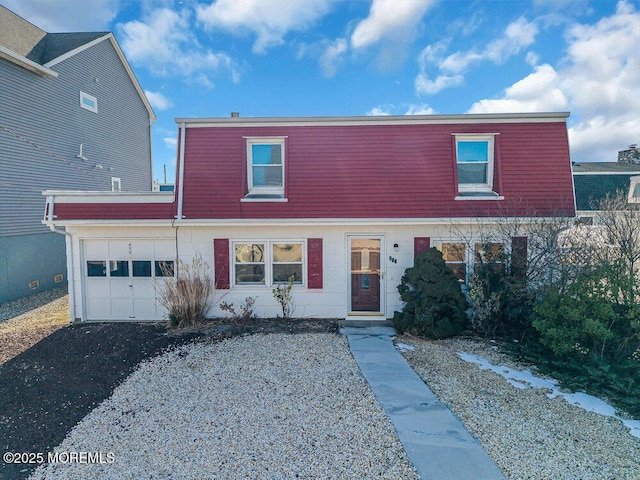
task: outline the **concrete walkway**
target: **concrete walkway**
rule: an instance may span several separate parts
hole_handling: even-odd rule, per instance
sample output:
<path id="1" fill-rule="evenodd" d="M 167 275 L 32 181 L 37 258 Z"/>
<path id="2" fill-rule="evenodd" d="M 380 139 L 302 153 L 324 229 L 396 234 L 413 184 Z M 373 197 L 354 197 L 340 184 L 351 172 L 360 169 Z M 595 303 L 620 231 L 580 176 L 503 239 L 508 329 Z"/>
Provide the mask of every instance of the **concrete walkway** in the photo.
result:
<path id="1" fill-rule="evenodd" d="M 447 407 L 441 403 L 395 348 L 392 339 L 396 332 L 392 327 L 343 327 L 340 332 L 347 337 L 351 351 L 365 378 L 389 417 L 408 456 L 423 480 L 496 480 L 505 478 L 498 467 L 482 448 L 477 441 Z"/>

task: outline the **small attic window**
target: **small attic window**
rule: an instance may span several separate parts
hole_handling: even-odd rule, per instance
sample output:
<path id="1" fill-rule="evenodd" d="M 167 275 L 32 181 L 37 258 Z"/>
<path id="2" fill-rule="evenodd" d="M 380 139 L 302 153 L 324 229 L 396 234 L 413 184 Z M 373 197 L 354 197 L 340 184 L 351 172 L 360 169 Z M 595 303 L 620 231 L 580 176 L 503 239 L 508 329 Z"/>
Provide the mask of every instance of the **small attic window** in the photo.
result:
<path id="1" fill-rule="evenodd" d="M 81 108 L 88 110 L 95 113 L 98 113 L 97 98 L 84 92 L 80 91 L 80 104 Z"/>

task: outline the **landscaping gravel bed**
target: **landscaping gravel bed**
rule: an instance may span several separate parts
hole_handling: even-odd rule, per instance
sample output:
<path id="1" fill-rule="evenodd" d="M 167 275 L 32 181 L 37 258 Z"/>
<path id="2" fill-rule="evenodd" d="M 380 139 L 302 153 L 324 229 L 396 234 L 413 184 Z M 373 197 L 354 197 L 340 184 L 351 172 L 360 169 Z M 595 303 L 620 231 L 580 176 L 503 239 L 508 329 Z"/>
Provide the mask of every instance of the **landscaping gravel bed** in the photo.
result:
<path id="1" fill-rule="evenodd" d="M 543 389 L 519 389 L 510 384 L 502 377 L 492 371 L 479 369 L 477 365 L 463 361 L 456 354 L 461 351 L 482 356 L 495 365 L 502 365 L 521 370 L 525 368 L 501 354 L 487 342 L 459 339 L 437 342 L 401 337 L 400 342 L 415 347 L 414 351 L 403 350 L 403 355 L 436 395 L 456 414 L 503 471 L 508 480 L 532 479 L 537 480 L 600 480 L 604 479 L 627 480 L 640 480 L 640 439 L 632 436 L 619 420 L 599 415 L 569 404 L 560 397 L 549 399 Z"/>
<path id="2" fill-rule="evenodd" d="M 391 426 L 359 372 L 333 320 L 259 320 L 249 325 L 213 325 L 194 331 L 167 331 L 162 325 L 125 323 L 67 325 L 58 319 L 68 311 L 63 292 L 56 297 L 29 300 L 36 309 L 24 312 L 24 306 L 0 306 L 8 321 L 0 324 L 0 350 L 14 349 L 10 359 L 0 366 L 0 443 L 2 452 L 62 453 L 100 453 L 102 465 L 64 462 L 39 468 L 33 478 L 296 478 L 416 478 Z M 618 420 L 583 411 L 559 398 L 549 399 L 543 389 L 517 389 L 499 375 L 462 360 L 457 353 L 462 351 L 483 356 L 494 364 L 524 369 L 485 340 L 458 339 L 436 342 L 401 336 L 398 340 L 416 349 L 402 353 L 434 392 L 460 418 L 510 480 L 587 480 L 640 478 L 640 443 Z M 0 479 L 25 479 L 37 465 L 0 464 Z M 58 329 L 48 336 L 47 323 Z"/>
<path id="3" fill-rule="evenodd" d="M 56 450 L 61 452 L 84 451 L 112 454 L 113 461 L 92 465 L 74 463 L 52 464 L 36 470 L 31 479 L 60 479 L 218 478 L 231 479 L 262 478 L 348 478 L 411 479 L 417 476 L 396 436 L 392 425 L 361 375 L 344 338 L 334 334 L 271 334 L 243 336 L 218 343 L 201 343 L 184 347 L 146 362 L 80 423 Z"/>

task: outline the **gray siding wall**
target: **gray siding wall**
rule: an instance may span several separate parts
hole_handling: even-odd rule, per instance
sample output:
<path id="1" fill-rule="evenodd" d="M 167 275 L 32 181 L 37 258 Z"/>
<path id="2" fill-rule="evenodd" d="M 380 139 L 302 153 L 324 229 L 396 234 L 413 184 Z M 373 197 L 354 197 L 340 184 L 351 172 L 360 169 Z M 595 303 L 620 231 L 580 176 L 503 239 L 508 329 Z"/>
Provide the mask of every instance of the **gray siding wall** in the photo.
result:
<path id="1" fill-rule="evenodd" d="M 41 77 L 0 58 L 0 303 L 56 286 L 52 278 L 58 274 L 66 274 L 64 236 L 52 233 L 41 224 L 45 203 L 41 192 L 46 189 L 111 190 L 111 177 L 121 177 L 123 191 L 150 191 L 152 187 L 151 143 L 149 114 L 110 42 L 106 40 L 51 67 L 60 75 L 56 78 Z M 80 108 L 80 91 L 97 97 L 98 114 Z M 40 280 L 40 289 L 33 291 L 27 286 L 31 280 Z M 80 143 L 89 162 L 83 162 L 78 156 Z M 95 169 L 96 164 L 103 165 L 103 169 Z M 11 130 L 15 135 L 5 131 L 3 127 Z"/>
<path id="2" fill-rule="evenodd" d="M 65 251 L 65 236 L 54 233 L 43 233 L 45 234 L 0 237 L 0 304 L 11 300 L 67 284 L 66 260 Z M 35 280 L 39 282 L 38 288 L 30 288 L 29 283 Z M 55 275 L 62 275 L 62 282 L 55 283 Z"/>
<path id="3" fill-rule="evenodd" d="M 111 177 L 121 177 L 123 191 L 150 191 L 152 182 L 151 149 L 149 115 L 130 80 L 111 43 L 106 40 L 51 67 L 60 75 L 56 78 L 41 77 L 4 60 L 0 60 L 0 127 L 6 127 L 34 144 L 28 143 L 0 128 L 0 237 L 48 232 L 41 224 L 45 201 L 40 192 L 47 189 L 111 190 Z M 98 108 L 97 114 L 80 107 L 80 90 L 97 98 Z M 80 143 L 84 144 L 83 154 L 90 160 L 84 163 L 78 156 Z M 32 144 L 42 147 L 49 153 L 45 153 Z M 96 169 L 95 164 L 103 165 L 103 170 Z"/>

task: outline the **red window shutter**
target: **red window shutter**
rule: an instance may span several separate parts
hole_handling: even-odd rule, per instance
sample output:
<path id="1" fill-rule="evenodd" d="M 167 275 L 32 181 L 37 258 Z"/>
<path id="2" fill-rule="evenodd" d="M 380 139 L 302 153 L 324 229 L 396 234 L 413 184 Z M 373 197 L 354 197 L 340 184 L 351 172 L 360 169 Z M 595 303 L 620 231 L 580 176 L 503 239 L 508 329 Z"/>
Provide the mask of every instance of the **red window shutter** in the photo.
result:
<path id="1" fill-rule="evenodd" d="M 420 254 L 429 249 L 430 247 L 430 237 L 415 237 L 414 240 L 414 259 Z"/>
<path id="2" fill-rule="evenodd" d="M 230 284 L 229 245 L 229 239 L 214 239 L 214 267 L 215 289 L 230 289 Z"/>
<path id="3" fill-rule="evenodd" d="M 307 241 L 307 255 L 308 263 L 307 267 L 308 279 L 308 289 L 323 289 L 323 242 L 322 238 L 309 238 Z"/>
<path id="4" fill-rule="evenodd" d="M 526 277 L 528 246 L 527 237 L 512 237 L 511 256 L 511 272 L 514 277 L 522 279 L 526 279 Z"/>

